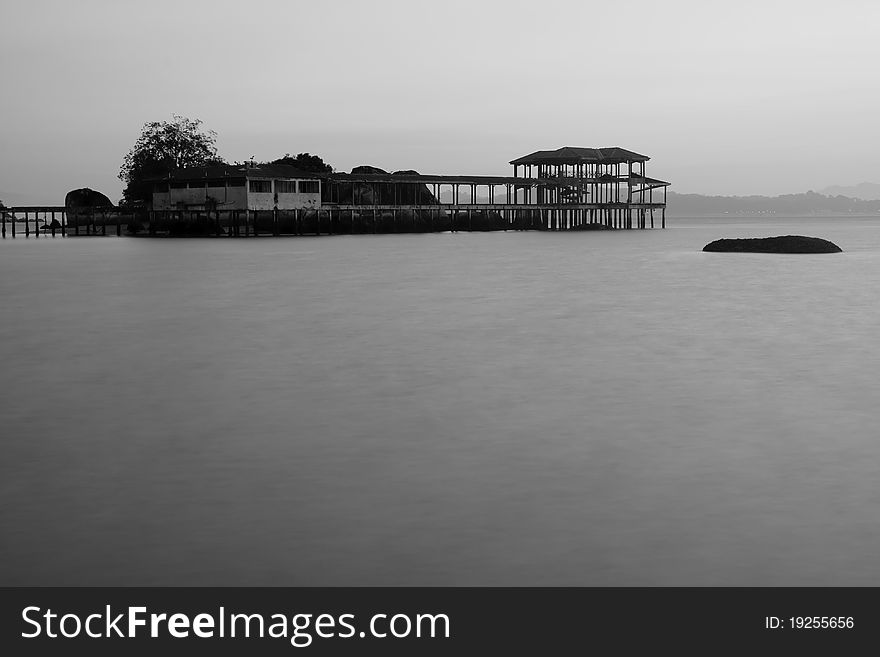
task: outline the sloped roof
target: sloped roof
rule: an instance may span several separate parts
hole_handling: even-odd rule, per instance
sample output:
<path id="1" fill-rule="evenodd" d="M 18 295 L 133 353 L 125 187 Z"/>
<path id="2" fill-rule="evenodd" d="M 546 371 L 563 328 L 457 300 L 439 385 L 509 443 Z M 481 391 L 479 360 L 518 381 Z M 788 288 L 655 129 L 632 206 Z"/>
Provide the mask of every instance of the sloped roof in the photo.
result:
<path id="1" fill-rule="evenodd" d="M 538 180 L 519 177 L 501 176 L 481 176 L 422 174 L 386 174 L 366 173 L 362 174 L 342 173 L 333 173 L 328 176 L 329 180 L 339 182 L 389 183 L 438 184 L 473 184 L 484 185 L 495 184 L 499 185 L 508 184 L 522 185 L 531 183 L 538 184 Z"/>
<path id="2" fill-rule="evenodd" d="M 634 175 L 632 178 L 633 183 L 638 184 L 643 184 L 648 187 L 652 187 L 671 186 L 670 182 L 652 178 Z"/>
<path id="3" fill-rule="evenodd" d="M 589 163 L 610 164 L 621 163 L 629 161 L 638 162 L 645 162 L 651 158 L 619 147 L 593 148 L 571 147 L 567 146 L 554 150 L 546 150 L 538 151 L 511 161 L 510 164 L 518 165 L 523 164 L 568 164 Z"/>
<path id="4" fill-rule="evenodd" d="M 239 178 L 246 177 L 251 179 L 270 178 L 317 179 L 325 177 L 324 175 L 303 171 L 293 166 L 279 164 L 249 165 L 228 165 L 224 164 L 182 168 L 163 175 L 150 177 L 145 180 L 151 181 L 174 180 L 186 181 L 204 178 Z"/>

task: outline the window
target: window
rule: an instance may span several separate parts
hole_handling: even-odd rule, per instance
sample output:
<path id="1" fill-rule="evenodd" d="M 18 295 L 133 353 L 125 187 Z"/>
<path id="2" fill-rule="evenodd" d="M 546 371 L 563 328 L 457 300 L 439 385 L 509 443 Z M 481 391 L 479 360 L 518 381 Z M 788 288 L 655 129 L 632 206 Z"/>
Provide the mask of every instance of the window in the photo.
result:
<path id="1" fill-rule="evenodd" d="M 174 181 L 170 183 L 170 188 L 173 189 L 185 189 L 187 188 L 187 184 L 186 182 L 178 181 Z"/>
<path id="2" fill-rule="evenodd" d="M 226 181 L 228 187 L 245 187 L 245 178 L 230 178 Z"/>
<path id="3" fill-rule="evenodd" d="M 272 193 L 272 182 L 268 180 L 249 180 L 249 191 L 253 193 Z"/>
<path id="4" fill-rule="evenodd" d="M 222 178 L 220 179 L 209 179 L 207 182 L 207 186 L 210 188 L 221 188 L 225 187 L 225 182 Z"/>
<path id="5" fill-rule="evenodd" d="M 300 193 L 319 193 L 320 190 L 319 185 L 319 181 L 315 180 L 307 180 L 305 181 L 299 181 L 299 189 Z"/>
<path id="6" fill-rule="evenodd" d="M 275 189 L 276 193 L 296 193 L 296 181 L 280 180 L 275 180 Z"/>

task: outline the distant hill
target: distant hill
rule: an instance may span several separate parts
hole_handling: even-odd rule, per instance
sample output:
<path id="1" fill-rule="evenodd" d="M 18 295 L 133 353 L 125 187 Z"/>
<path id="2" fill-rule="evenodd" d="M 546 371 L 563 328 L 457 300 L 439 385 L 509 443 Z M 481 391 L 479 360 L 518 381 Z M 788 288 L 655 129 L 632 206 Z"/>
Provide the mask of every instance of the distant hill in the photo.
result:
<path id="1" fill-rule="evenodd" d="M 764 215 L 768 214 L 789 215 L 880 215 L 880 200 L 866 200 L 839 195 L 833 196 L 825 195 L 810 191 L 805 193 L 784 195 L 772 197 L 764 196 L 707 196 L 696 194 L 680 194 L 669 191 L 667 200 L 668 210 L 672 215 L 689 216 L 728 214 L 749 215 Z"/>
<path id="2" fill-rule="evenodd" d="M 820 193 L 831 196 L 835 196 L 839 195 L 866 200 L 880 200 L 880 184 L 876 183 L 864 182 L 857 185 L 847 186 L 835 185 L 820 190 Z"/>

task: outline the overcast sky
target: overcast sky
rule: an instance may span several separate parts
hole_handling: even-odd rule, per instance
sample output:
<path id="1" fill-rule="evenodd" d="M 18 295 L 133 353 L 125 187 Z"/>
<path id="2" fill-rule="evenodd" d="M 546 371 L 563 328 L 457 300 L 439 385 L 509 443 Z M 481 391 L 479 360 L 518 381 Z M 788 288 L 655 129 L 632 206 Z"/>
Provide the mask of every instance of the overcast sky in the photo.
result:
<path id="1" fill-rule="evenodd" d="M 680 0 L 615 2 L 582 0 L 506 1 L 241 1 L 3 0 L 0 48 L 0 198 L 6 202 L 60 204 L 68 190 L 88 185 L 118 200 L 122 186 L 116 177 L 122 160 L 146 121 L 170 119 L 172 112 L 201 120 L 218 134 L 219 155 L 231 160 L 263 160 L 306 151 L 320 155 L 341 172 L 362 164 L 429 173 L 507 175 L 509 160 L 536 150 L 566 146 L 619 146 L 651 156 L 646 173 L 673 182 L 672 191 L 714 194 L 779 194 L 880 179 L 878 144 L 880 108 L 880 2 L 869 0 L 770 0 L 726 2 Z"/>

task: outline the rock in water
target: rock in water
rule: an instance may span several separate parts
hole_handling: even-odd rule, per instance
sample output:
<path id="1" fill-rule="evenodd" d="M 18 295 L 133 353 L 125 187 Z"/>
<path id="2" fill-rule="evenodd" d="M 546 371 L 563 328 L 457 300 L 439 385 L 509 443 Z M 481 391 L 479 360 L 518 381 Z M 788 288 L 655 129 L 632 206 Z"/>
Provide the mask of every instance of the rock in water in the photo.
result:
<path id="1" fill-rule="evenodd" d="M 703 252 L 743 252 L 766 253 L 788 253 L 792 254 L 801 253 L 831 253 L 842 252 L 842 249 L 832 242 L 819 238 L 794 235 L 760 238 L 730 239 L 719 239 L 708 244 L 703 248 Z"/>
<path id="2" fill-rule="evenodd" d="M 103 207 L 112 207 L 113 204 L 108 197 L 101 193 L 89 188 L 82 188 L 68 192 L 65 198 L 65 207 L 68 209 L 84 208 Z"/>
<path id="3" fill-rule="evenodd" d="M 68 226 L 74 228 L 73 234 L 79 234 L 79 227 L 85 227 L 87 235 L 90 225 L 96 232 L 98 228 L 96 209 L 107 208 L 112 208 L 113 204 L 105 195 L 89 188 L 82 188 L 67 192 L 65 199 L 65 204 Z"/>

